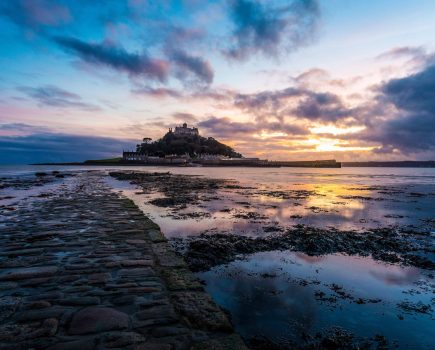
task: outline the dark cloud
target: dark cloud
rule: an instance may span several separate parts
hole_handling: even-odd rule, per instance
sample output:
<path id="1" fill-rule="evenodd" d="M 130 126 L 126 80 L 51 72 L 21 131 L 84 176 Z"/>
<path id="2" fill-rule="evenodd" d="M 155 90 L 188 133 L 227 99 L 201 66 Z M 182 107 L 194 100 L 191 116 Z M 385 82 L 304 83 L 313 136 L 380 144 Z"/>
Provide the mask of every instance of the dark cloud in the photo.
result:
<path id="1" fill-rule="evenodd" d="M 113 138 L 86 136 L 52 133 L 38 133 L 25 136 L 0 136 L 0 163 L 5 164 L 17 164 L 43 162 L 64 162 L 83 161 L 89 159 L 97 159 L 114 157 L 122 155 L 122 149 L 131 149 L 135 147 L 135 141 L 131 140 L 121 140 Z"/>
<path id="2" fill-rule="evenodd" d="M 421 71 L 403 78 L 393 79 L 384 84 L 380 89 L 382 94 L 383 99 L 394 104 L 398 109 L 417 114 L 424 113 L 435 114 L 435 63 L 434 65 L 430 65 Z"/>
<path id="3" fill-rule="evenodd" d="M 48 128 L 37 126 L 31 125 L 24 123 L 2 123 L 4 124 L 0 124 L 0 130 L 12 132 L 17 133 L 26 133 L 33 132 L 31 133 L 46 131 L 47 129 Z"/>
<path id="4" fill-rule="evenodd" d="M 295 50 L 300 47 L 305 45 L 312 40 L 317 29 L 320 16 L 320 10 L 317 0 L 293 0 L 290 5 L 279 7 L 273 7 L 270 2 L 262 2 L 255 0 L 230 0 L 230 7 L 231 15 L 235 28 L 233 32 L 234 44 L 227 52 L 228 56 L 237 59 L 246 59 L 251 55 L 259 53 L 265 56 L 277 56 L 283 51 L 287 52 Z"/>
<path id="5" fill-rule="evenodd" d="M 155 98 L 165 98 L 169 97 L 174 98 L 183 98 L 184 96 L 182 92 L 175 89 L 169 88 L 156 88 L 148 86 L 143 86 L 141 87 L 137 87 L 131 90 L 132 93 L 138 95 L 147 96 Z"/>
<path id="6" fill-rule="evenodd" d="M 286 101 L 303 95 L 304 91 L 293 87 L 290 87 L 285 89 L 269 91 L 264 91 L 252 94 L 240 94 L 236 95 L 234 102 L 236 106 L 242 109 L 255 113 L 256 111 L 269 114 L 277 114 L 282 108 Z"/>
<path id="7" fill-rule="evenodd" d="M 72 20 L 72 16 L 68 7 L 56 0 L 2 0 L 0 4 L 0 14 L 8 18 L 20 27 L 37 31 L 49 27 L 54 27 L 68 23 Z"/>
<path id="8" fill-rule="evenodd" d="M 435 65 L 429 65 L 419 72 L 400 79 L 393 79 L 383 84 L 379 89 L 378 103 L 384 107 L 384 114 L 369 123 L 367 130 L 355 136 L 361 139 L 373 141 L 381 144 L 381 148 L 377 149 L 377 152 L 389 153 L 394 152 L 400 152 L 406 154 L 431 150 L 435 150 Z M 377 116 L 374 112 L 373 117 Z"/>
<path id="9" fill-rule="evenodd" d="M 228 118 L 220 118 L 211 116 L 207 119 L 202 121 L 198 123 L 198 127 L 206 129 L 210 131 L 213 135 L 220 136 L 231 137 L 236 135 L 253 133 L 257 131 L 255 124 L 251 123 L 244 123 L 233 121 Z"/>
<path id="10" fill-rule="evenodd" d="M 227 118 L 220 118 L 212 116 L 198 123 L 198 127 L 205 129 L 211 134 L 217 137 L 229 138 L 230 139 L 234 137 L 250 137 L 255 134 L 259 134 L 262 132 L 267 132 L 271 133 L 276 132 L 282 132 L 291 135 L 304 135 L 308 133 L 308 130 L 301 126 L 275 122 L 237 122 Z"/>
<path id="11" fill-rule="evenodd" d="M 175 50 L 170 50 L 168 53 L 168 57 L 172 63 L 176 66 L 176 74 L 179 79 L 183 81 L 190 81 L 189 74 L 191 74 L 194 76 L 193 81 L 194 84 L 196 80 L 200 83 L 211 84 L 213 81 L 214 73 L 212 68 L 209 62 L 198 56 L 189 55 L 182 50 L 179 49 Z"/>
<path id="12" fill-rule="evenodd" d="M 96 105 L 85 103 L 79 95 L 72 93 L 58 87 L 51 85 L 45 85 L 47 86 L 35 87 L 19 87 L 18 90 L 24 93 L 31 98 L 35 100 L 42 105 L 64 108 L 75 108 L 92 111 L 101 109 Z"/>
<path id="13" fill-rule="evenodd" d="M 302 88 L 289 87 L 285 89 L 269 91 L 265 91 L 253 94 L 240 94 L 235 97 L 235 105 L 243 110 L 258 116 L 265 117 L 274 117 L 281 120 L 285 117 L 295 117 L 324 122 L 334 122 L 346 118 L 351 117 L 356 111 L 346 108 L 338 96 L 334 94 L 317 92 Z"/>
<path id="14" fill-rule="evenodd" d="M 170 65 L 166 60 L 150 58 L 146 53 L 139 54 L 137 53 L 130 53 L 121 47 L 117 47 L 101 44 L 87 43 L 77 39 L 69 37 L 56 37 L 55 40 L 62 48 L 85 61 L 93 64 L 106 66 L 116 70 L 125 72 L 134 77 L 139 76 L 145 77 L 151 80 L 155 80 L 161 82 L 165 82 L 168 77 Z"/>
<path id="15" fill-rule="evenodd" d="M 294 112 L 297 116 L 311 120 L 317 120 L 327 122 L 333 122 L 352 116 L 352 111 L 344 106 L 340 98 L 336 95 L 329 93 L 323 93 L 307 92 L 305 98 L 300 101 Z"/>

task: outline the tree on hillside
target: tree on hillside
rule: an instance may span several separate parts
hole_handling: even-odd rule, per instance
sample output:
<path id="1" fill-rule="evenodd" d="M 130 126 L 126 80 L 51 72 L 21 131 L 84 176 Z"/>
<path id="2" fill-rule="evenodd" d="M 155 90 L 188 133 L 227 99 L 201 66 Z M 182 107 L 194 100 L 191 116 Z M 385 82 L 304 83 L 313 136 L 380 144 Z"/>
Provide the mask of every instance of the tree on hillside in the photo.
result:
<path id="1" fill-rule="evenodd" d="M 168 132 L 160 139 L 153 142 L 149 138 L 145 138 L 144 141 L 138 148 L 138 152 L 139 152 L 153 156 L 163 156 L 173 154 L 179 155 L 188 154 L 192 157 L 201 154 L 207 154 L 222 155 L 235 158 L 239 158 L 243 156 L 236 152 L 230 147 L 222 143 L 211 137 L 207 138 L 197 135 L 176 136 L 172 133 Z M 145 139 L 149 140 L 145 143 Z"/>

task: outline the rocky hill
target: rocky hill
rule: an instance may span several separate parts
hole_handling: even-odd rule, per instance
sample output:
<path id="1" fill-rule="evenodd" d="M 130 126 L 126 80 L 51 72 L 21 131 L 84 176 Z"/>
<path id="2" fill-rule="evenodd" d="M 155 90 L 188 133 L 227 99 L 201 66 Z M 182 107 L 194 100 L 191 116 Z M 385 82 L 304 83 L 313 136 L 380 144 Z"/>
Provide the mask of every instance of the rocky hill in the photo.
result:
<path id="1" fill-rule="evenodd" d="M 203 154 L 221 155 L 236 158 L 242 158 L 241 154 L 236 152 L 230 147 L 222 143 L 211 137 L 206 138 L 199 135 L 177 135 L 170 131 L 157 141 L 137 145 L 137 152 L 148 154 L 150 156 L 157 156 L 161 157 L 174 154 L 179 155 L 188 154 L 193 157 Z"/>

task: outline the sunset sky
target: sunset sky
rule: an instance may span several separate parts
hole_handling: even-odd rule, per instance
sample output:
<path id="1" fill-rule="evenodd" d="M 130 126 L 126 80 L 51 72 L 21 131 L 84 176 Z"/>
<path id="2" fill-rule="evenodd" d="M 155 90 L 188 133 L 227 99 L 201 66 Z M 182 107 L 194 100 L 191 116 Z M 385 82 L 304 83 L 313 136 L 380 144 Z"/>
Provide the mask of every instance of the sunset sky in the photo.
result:
<path id="1" fill-rule="evenodd" d="M 244 155 L 272 159 L 394 160 L 408 159 L 425 160 L 435 159 L 435 1 L 414 0 L 322 0 L 265 1 L 242 0 L 215 1 L 195 0 L 174 1 L 128 0 L 1 0 L 0 8 L 0 163 L 24 163 L 44 161 L 76 161 L 121 155 L 122 149 L 132 149 L 144 137 L 159 138 L 171 127 L 184 122 L 198 127 L 203 136 L 212 136 L 233 147 Z"/>

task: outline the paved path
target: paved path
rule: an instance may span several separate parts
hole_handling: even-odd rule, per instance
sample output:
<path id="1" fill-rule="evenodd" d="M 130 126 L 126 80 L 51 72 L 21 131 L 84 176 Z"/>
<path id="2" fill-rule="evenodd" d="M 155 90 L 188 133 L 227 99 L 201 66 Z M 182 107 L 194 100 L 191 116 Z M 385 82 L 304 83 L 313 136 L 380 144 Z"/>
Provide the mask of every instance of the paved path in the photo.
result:
<path id="1" fill-rule="evenodd" d="M 110 191 L 97 172 L 84 172 L 75 177 L 71 186 L 65 186 L 60 194 L 40 200 L 28 209 L 21 208 L 18 214 L 7 218 L 0 230 L 0 349 L 135 349 L 139 350 L 170 349 L 245 349 L 243 343 L 233 330 L 225 314 L 217 307 L 188 270 L 183 260 L 174 253 L 156 225 L 144 216 L 132 202 Z"/>

